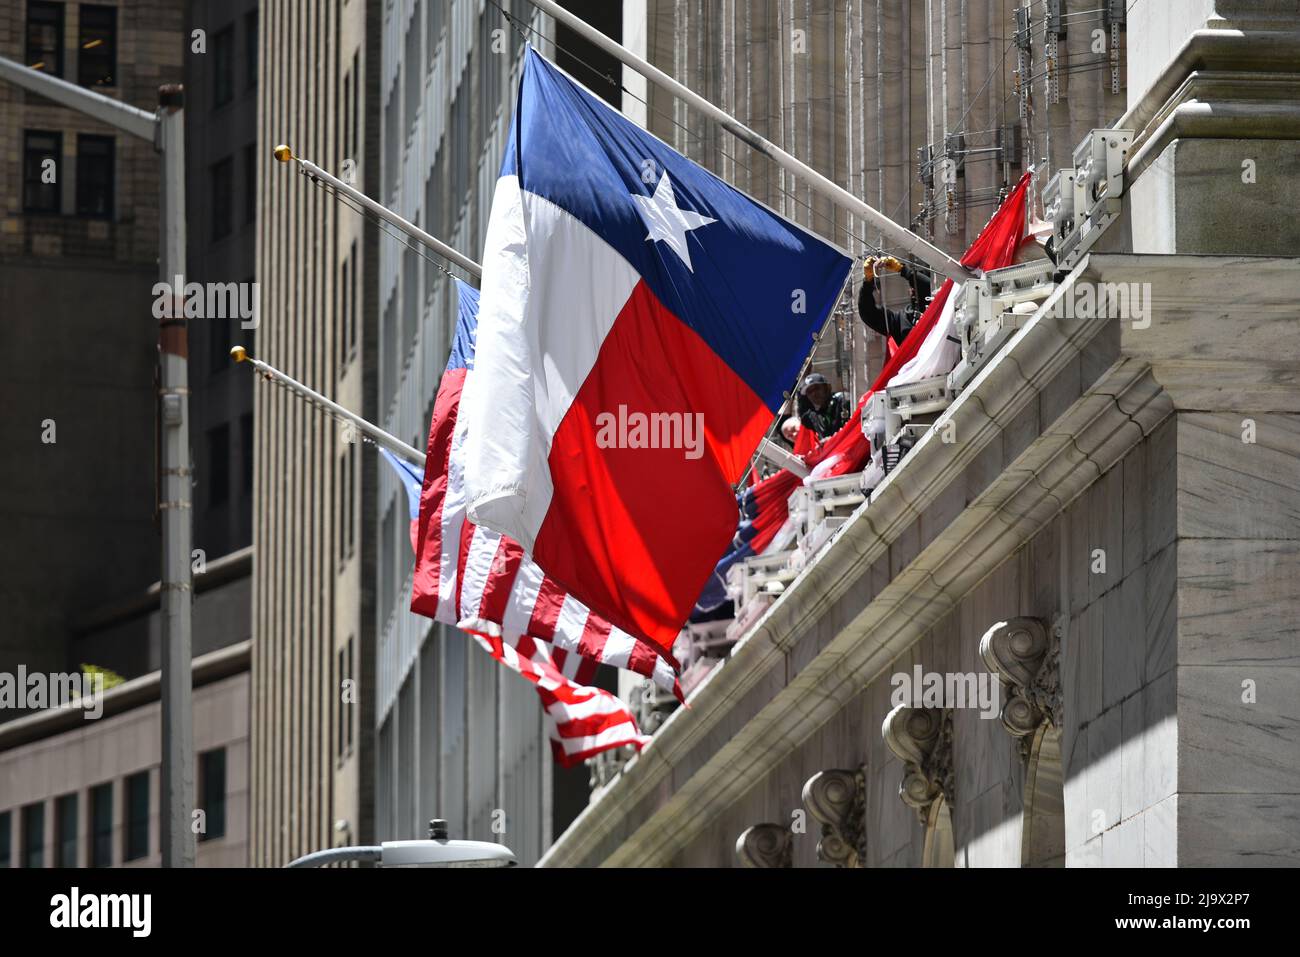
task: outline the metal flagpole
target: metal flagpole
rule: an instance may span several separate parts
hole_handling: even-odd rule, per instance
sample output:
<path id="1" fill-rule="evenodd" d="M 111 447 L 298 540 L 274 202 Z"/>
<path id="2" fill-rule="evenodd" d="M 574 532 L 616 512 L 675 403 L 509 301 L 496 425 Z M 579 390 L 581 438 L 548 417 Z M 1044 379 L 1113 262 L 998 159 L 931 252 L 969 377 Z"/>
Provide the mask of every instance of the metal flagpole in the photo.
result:
<path id="1" fill-rule="evenodd" d="M 838 205 L 862 217 L 895 243 L 945 276 L 961 282 L 974 278 L 974 273 L 917 234 L 897 223 L 737 120 L 725 111 L 594 28 L 552 0 L 529 0 L 533 5 L 627 65 L 713 119 L 734 136 L 804 180 L 814 189 Z"/>
<path id="2" fill-rule="evenodd" d="M 161 652 L 161 758 L 162 800 L 161 855 L 163 867 L 187 867 L 195 864 L 195 839 L 190 816 L 194 803 L 192 720 L 192 570 L 191 566 L 192 522 L 187 369 L 187 334 L 179 287 L 167 318 L 162 319 L 159 330 L 159 417 L 162 427 L 158 483 L 162 546 L 160 582 Z M 0 78 L 153 144 L 160 154 L 160 272 L 162 281 L 171 288 L 185 272 L 185 197 L 183 88 L 178 84 L 160 87 L 158 111 L 153 114 L 0 56 Z"/>
<path id="3" fill-rule="evenodd" d="M 250 357 L 242 346 L 236 346 L 229 352 L 235 362 L 247 362 L 266 378 L 281 385 L 335 416 L 348 422 L 377 444 L 423 469 L 425 462 L 425 454 L 338 404 L 263 361 Z"/>
<path id="4" fill-rule="evenodd" d="M 281 144 L 273 150 L 275 158 L 282 163 L 295 162 L 303 174 L 323 182 L 361 206 L 433 250 L 443 258 L 459 266 L 477 278 L 481 278 L 482 270 L 480 265 L 422 229 L 403 218 L 357 189 L 308 160 L 295 156 L 289 146 Z"/>

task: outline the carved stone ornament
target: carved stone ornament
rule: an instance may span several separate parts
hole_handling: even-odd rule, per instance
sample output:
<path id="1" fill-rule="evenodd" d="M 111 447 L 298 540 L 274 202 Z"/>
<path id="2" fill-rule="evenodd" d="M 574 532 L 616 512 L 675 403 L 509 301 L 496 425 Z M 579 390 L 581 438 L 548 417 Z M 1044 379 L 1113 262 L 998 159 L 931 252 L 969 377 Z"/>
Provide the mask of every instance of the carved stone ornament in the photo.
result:
<path id="1" fill-rule="evenodd" d="M 858 867 L 865 859 L 865 769 L 853 770 L 831 769 L 818 772 L 805 783 L 802 793 L 802 799 L 811 816 L 822 825 L 822 836 L 817 847 L 818 859 L 838 867 Z"/>
<path id="2" fill-rule="evenodd" d="M 788 826 L 771 823 L 762 823 L 746 829 L 738 838 L 736 844 L 736 854 L 742 866 L 754 868 L 791 868 L 793 864 L 793 835 Z"/>
<path id="3" fill-rule="evenodd" d="M 927 824 L 929 810 L 934 801 L 942 795 L 951 806 L 954 800 L 954 772 L 952 756 L 952 712 L 948 709 L 911 707 L 900 704 L 888 713 L 882 724 L 882 736 L 888 747 L 904 762 L 905 770 L 899 793 L 904 803 L 915 809 L 922 824 Z"/>
<path id="4" fill-rule="evenodd" d="M 1059 665 L 1061 637 L 1064 622 L 1061 618 L 1051 627 L 1038 618 L 1017 617 L 993 624 L 980 641 L 980 654 L 987 667 L 1000 678 L 1006 693 L 1006 700 L 1001 711 L 1001 720 L 1007 731 L 1020 741 L 1022 754 L 1026 754 L 1034 732 L 1045 721 L 1058 728 L 1062 726 L 1062 696 Z"/>

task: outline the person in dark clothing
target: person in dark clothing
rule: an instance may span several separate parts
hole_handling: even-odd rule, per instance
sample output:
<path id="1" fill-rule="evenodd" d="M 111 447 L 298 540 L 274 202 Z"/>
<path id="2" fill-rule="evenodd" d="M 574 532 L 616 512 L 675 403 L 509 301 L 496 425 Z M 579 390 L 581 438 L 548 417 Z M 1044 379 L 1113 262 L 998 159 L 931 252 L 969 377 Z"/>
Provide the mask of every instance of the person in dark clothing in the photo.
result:
<path id="1" fill-rule="evenodd" d="M 931 293 L 931 283 L 928 275 L 907 266 L 894 257 L 869 257 L 863 264 L 864 281 L 860 289 L 858 300 L 858 309 L 860 317 L 867 327 L 900 345 L 924 312 Z M 911 290 L 911 300 L 908 306 L 901 310 L 887 309 L 878 303 L 876 296 L 879 290 L 879 276 L 884 272 L 894 272 L 900 274 L 908 283 Z"/>
<path id="2" fill-rule="evenodd" d="M 832 394 L 830 386 L 825 376 L 819 373 L 813 373 L 804 378 L 800 391 L 800 423 L 823 439 L 835 434 L 848 420 L 850 413 L 849 397 L 843 391 Z"/>

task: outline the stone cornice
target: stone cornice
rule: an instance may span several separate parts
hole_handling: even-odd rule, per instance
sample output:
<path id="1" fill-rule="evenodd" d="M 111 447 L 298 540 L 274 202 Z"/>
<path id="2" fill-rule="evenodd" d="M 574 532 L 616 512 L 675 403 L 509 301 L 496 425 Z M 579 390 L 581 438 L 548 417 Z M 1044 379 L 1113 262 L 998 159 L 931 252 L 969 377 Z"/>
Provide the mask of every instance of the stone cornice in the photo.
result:
<path id="1" fill-rule="evenodd" d="M 1202 72 L 1260 74 L 1274 73 L 1295 75 L 1300 72 L 1300 30 L 1210 28 L 1194 31 L 1161 74 L 1113 127 L 1117 129 L 1131 129 L 1138 133 L 1134 149 L 1141 149 L 1148 130 L 1170 100 L 1177 100 L 1179 91 L 1193 73 Z M 1294 25 L 1278 18 L 1276 26 Z"/>
<path id="2" fill-rule="evenodd" d="M 933 429 L 840 530 L 692 696 L 689 709 L 676 711 L 647 748 L 556 842 L 541 865 L 663 865 L 780 760 L 837 712 L 895 658 L 955 607 L 956 603 L 1170 413 L 1172 406 L 1143 363 L 1120 357 L 1118 321 L 1102 319 L 1058 320 L 1051 315 L 1053 304 L 1079 278 L 1096 281 L 1086 258 L 1052 298 L 984 369 L 945 414 L 960 440 L 947 446 Z M 1036 403 L 1033 434 L 1022 428 L 1030 403 Z M 987 455 L 1000 452 L 994 469 L 987 468 Z"/>

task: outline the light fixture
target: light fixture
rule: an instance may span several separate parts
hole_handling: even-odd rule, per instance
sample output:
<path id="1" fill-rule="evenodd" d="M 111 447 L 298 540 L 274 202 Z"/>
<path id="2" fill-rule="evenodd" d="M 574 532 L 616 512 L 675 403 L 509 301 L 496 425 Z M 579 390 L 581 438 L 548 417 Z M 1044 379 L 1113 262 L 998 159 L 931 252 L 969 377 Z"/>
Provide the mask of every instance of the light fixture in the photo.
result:
<path id="1" fill-rule="evenodd" d="M 361 861 L 373 863 L 381 867 L 491 868 L 516 866 L 517 861 L 511 850 L 503 845 L 489 842 L 449 840 L 446 820 L 434 819 L 429 823 L 429 840 L 388 841 L 378 845 L 333 848 L 308 854 L 288 864 L 289 868 L 321 867 L 328 864 Z"/>

